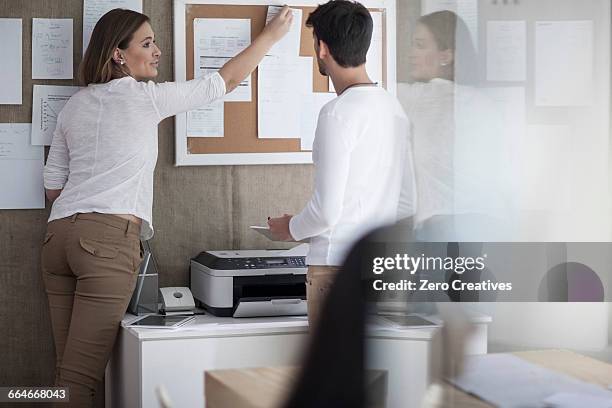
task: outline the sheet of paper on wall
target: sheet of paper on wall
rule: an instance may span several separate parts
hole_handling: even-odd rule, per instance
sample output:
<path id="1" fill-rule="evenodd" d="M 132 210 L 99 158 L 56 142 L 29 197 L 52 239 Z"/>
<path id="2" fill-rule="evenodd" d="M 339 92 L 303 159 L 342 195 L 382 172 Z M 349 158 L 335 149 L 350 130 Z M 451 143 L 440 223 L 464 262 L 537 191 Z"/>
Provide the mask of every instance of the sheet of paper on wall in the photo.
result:
<path id="1" fill-rule="evenodd" d="M 301 126 L 300 115 L 301 103 L 300 99 L 302 95 L 312 92 L 312 57 L 298 57 L 288 58 L 272 56 L 265 56 L 258 68 L 258 138 L 301 138 Z"/>
<path id="2" fill-rule="evenodd" d="M 373 29 L 371 41 L 366 58 L 366 71 L 370 79 L 381 87 L 383 86 L 383 74 L 382 70 L 383 66 L 383 54 L 382 50 L 383 44 L 382 38 L 383 18 L 383 12 L 371 12 L 373 23 Z"/>
<path id="3" fill-rule="evenodd" d="M 56 126 L 59 113 L 73 94 L 81 88 L 74 86 L 33 85 L 32 131 L 32 145 L 50 145 L 52 140 L 53 133 Z"/>
<path id="4" fill-rule="evenodd" d="M 73 19 L 52 19 L 34 18 L 32 25 L 32 79 L 73 79 Z"/>
<path id="5" fill-rule="evenodd" d="M 194 78 L 199 78 L 219 70 L 229 60 L 251 44 L 251 19 L 195 18 L 194 23 Z M 252 93 L 251 88 L 251 74 L 241 82 L 236 89 L 226 95 L 224 99 L 225 102 L 250 102 Z"/>
<path id="6" fill-rule="evenodd" d="M 312 92 L 308 94 L 305 94 L 301 99 L 302 102 L 300 123 L 301 127 L 301 150 L 306 151 L 312 150 L 313 143 L 319 114 L 323 106 L 337 97 L 336 93 L 326 93 Z"/>
<path id="7" fill-rule="evenodd" d="M 0 18 L 0 48 L 0 54 L 2 57 L 2 63 L 0 63 L 0 104 L 22 104 L 22 20 L 18 18 Z"/>
<path id="8" fill-rule="evenodd" d="M 525 21 L 487 21 L 487 80 L 492 81 L 526 81 L 526 48 L 527 42 Z"/>
<path id="9" fill-rule="evenodd" d="M 99 19 L 110 10 L 117 8 L 127 9 L 141 13 L 142 13 L 142 0 L 83 0 L 83 55 L 84 55 L 90 40 L 94 28 Z"/>
<path id="10" fill-rule="evenodd" d="M 44 146 L 32 146 L 30 142 L 31 125 L 23 123 L 2 123 L 0 127 L 0 192 L 0 209 L 33 209 L 45 207 L 43 182 Z"/>
<path id="11" fill-rule="evenodd" d="M 535 26 L 535 102 L 536 106 L 582 106 L 591 104 L 593 97 L 593 70 L 594 50 L 593 21 L 586 20 L 584 21 L 536 21 Z"/>
<path id="12" fill-rule="evenodd" d="M 221 99 L 199 109 L 190 111 L 187 114 L 187 135 L 190 137 L 224 137 L 224 101 Z"/>
<path id="13" fill-rule="evenodd" d="M 468 29 L 472 43 L 475 49 L 478 50 L 479 46 L 478 37 L 478 0 L 423 0 L 422 15 L 430 14 L 437 11 L 448 10 L 455 12 L 465 23 Z"/>
<path id="14" fill-rule="evenodd" d="M 267 55 L 282 56 L 291 56 L 295 57 L 299 56 L 300 46 L 300 40 L 302 24 L 302 9 L 291 9 L 293 16 L 292 24 L 288 33 L 270 49 Z M 280 6 L 268 6 L 266 21 L 266 25 L 284 8 Z"/>

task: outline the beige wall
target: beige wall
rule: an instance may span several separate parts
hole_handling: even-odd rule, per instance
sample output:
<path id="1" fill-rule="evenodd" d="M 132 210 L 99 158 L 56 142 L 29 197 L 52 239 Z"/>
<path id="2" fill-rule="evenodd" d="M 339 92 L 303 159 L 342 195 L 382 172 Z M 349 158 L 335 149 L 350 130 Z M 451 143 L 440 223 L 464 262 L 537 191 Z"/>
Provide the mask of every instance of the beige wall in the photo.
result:
<path id="1" fill-rule="evenodd" d="M 311 193 L 312 165 L 174 167 L 174 119 L 167 119 L 159 125 L 159 157 L 155 175 L 155 195 L 153 217 L 156 234 L 151 244 L 160 266 L 160 286 L 188 285 L 188 259 L 205 249 L 223 249 L 280 248 L 288 245 L 272 243 L 247 229 L 249 225 L 263 223 L 267 216 L 298 211 Z M 0 367 L 0 385 L 34 385 L 51 384 L 53 377 L 54 353 L 46 300 L 40 277 L 40 249 L 50 207 L 45 210 L 0 210 L 0 325 L 4 332 L 0 337 L 1 362 Z M 32 84 L 71 85 L 69 80 L 31 81 L 31 29 L 33 17 L 74 19 L 74 52 L 75 72 L 81 57 L 82 41 L 82 0 L 0 0 L 0 17 L 23 18 L 23 105 L 0 105 L 0 122 L 31 122 Z M 168 0 L 144 0 L 144 12 L 151 17 L 158 44 L 163 52 L 159 81 L 173 80 L 172 2 Z"/>

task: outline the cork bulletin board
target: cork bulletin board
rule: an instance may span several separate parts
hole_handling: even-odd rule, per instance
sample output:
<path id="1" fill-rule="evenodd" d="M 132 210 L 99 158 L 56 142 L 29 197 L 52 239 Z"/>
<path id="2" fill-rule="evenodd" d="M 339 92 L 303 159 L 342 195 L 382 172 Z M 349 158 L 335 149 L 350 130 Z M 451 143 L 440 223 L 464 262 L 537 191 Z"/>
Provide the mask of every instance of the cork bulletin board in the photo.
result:
<path id="1" fill-rule="evenodd" d="M 207 138 L 203 137 L 191 137 L 187 132 L 187 113 L 176 115 L 175 127 L 176 147 L 176 166 L 202 165 L 277 164 L 312 163 L 311 151 L 302 151 L 299 138 L 267 139 L 257 138 L 257 69 L 251 74 L 251 102 L 234 102 L 224 103 L 224 136 Z M 238 0 L 174 0 L 174 41 L 175 75 L 176 81 L 193 80 L 194 66 L 194 18 L 234 18 L 251 20 L 251 41 L 257 37 L 264 27 L 269 2 L 261 0 L 247 2 Z M 395 3 L 377 0 L 363 3 L 372 11 L 381 11 L 383 16 L 382 35 L 382 60 L 383 86 L 394 93 L 395 89 Z M 313 92 L 328 92 L 328 78 L 320 74 L 314 56 L 314 49 L 311 29 L 305 26 L 305 22 L 310 12 L 316 8 L 318 2 L 309 0 L 300 4 L 289 3 L 290 7 L 302 9 L 302 26 L 299 55 L 313 57 L 312 75 L 313 85 Z"/>

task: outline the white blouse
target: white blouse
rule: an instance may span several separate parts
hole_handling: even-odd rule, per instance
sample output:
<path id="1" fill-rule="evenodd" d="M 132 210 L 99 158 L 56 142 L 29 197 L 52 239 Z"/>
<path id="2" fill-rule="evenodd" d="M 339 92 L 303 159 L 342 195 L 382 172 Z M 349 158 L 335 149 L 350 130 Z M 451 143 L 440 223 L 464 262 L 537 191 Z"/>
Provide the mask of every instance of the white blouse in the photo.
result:
<path id="1" fill-rule="evenodd" d="M 224 96 L 226 90 L 224 80 L 217 72 L 207 77 L 184 82 L 168 82 L 164 83 L 140 82 L 128 76 L 102 84 L 91 84 L 71 97 L 59 115 L 44 173 L 44 186 L 48 189 L 63 189 L 53 204 L 49 221 L 66 217 L 78 213 L 131 214 L 142 219 L 141 238 L 146 240 L 153 236 L 152 213 L 153 189 L 153 176 L 158 154 L 157 126 L 160 121 L 175 114 L 198 108 Z"/>

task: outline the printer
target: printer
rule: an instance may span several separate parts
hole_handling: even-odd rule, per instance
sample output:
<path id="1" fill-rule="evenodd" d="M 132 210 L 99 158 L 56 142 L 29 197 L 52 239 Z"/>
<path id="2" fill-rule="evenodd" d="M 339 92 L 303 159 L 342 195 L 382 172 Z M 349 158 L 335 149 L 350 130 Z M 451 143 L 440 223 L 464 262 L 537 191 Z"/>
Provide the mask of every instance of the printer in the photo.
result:
<path id="1" fill-rule="evenodd" d="M 252 317 L 295 315 L 306 315 L 306 254 L 309 244 L 304 244 L 289 250 L 250 250 L 204 251 L 192 259 L 190 264 L 191 290 L 195 299 L 210 313 L 217 316 Z"/>

